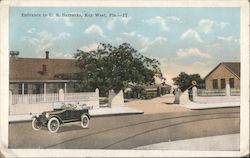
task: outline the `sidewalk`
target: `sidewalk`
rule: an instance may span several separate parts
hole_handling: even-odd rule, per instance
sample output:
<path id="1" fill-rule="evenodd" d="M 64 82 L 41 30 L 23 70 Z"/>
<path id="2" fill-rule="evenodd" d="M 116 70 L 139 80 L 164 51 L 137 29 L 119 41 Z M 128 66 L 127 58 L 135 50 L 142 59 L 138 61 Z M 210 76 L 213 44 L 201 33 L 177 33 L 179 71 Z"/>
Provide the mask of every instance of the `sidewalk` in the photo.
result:
<path id="1" fill-rule="evenodd" d="M 119 106 L 110 108 L 106 107 L 95 109 L 93 109 L 89 110 L 89 114 L 93 117 L 102 116 L 107 116 L 120 115 L 137 114 L 143 114 L 144 112 L 140 110 L 139 110 L 124 106 Z M 9 118 L 9 122 L 15 122 L 30 121 L 32 120 L 32 116 L 37 115 L 35 114 L 24 114 L 20 115 L 10 115 Z"/>
<path id="2" fill-rule="evenodd" d="M 180 99 L 180 104 L 174 104 L 174 95 L 169 94 L 163 96 L 152 99 L 146 100 L 136 100 L 130 101 L 125 103 L 126 106 L 144 111 L 144 114 L 161 113 L 162 113 L 183 112 L 193 110 L 197 110 L 217 108 L 237 107 L 241 106 L 240 105 L 240 102 L 234 102 L 214 103 L 198 103 L 190 101 L 188 96 L 187 94 L 183 94 Z"/>
<path id="3" fill-rule="evenodd" d="M 199 103 L 191 102 L 191 101 L 186 104 L 179 104 L 180 106 L 191 109 L 192 110 L 210 109 L 215 108 L 219 108 L 234 107 L 238 107 L 240 106 L 240 102 L 235 102 L 219 103 Z"/>
<path id="4" fill-rule="evenodd" d="M 174 141 L 170 142 L 166 142 L 155 144 L 148 145 L 135 148 L 137 150 L 194 150 L 213 151 L 235 151 L 240 150 L 240 134 L 231 134 L 229 135 L 223 135 L 207 137 L 198 138 L 182 140 Z"/>

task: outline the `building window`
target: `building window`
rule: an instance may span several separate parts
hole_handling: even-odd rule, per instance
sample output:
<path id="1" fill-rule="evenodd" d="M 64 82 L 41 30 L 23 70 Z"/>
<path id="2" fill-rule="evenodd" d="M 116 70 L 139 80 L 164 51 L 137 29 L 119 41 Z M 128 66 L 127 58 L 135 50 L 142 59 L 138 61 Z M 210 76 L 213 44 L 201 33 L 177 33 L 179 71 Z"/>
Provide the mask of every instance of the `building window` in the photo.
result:
<path id="1" fill-rule="evenodd" d="M 30 89 L 32 90 L 32 94 L 43 94 L 44 92 L 44 84 L 42 83 L 32 83 L 34 84 L 30 84 Z"/>
<path id="2" fill-rule="evenodd" d="M 21 84 L 23 83 L 19 84 L 18 88 L 19 86 L 18 90 L 18 94 L 23 94 L 22 91 L 23 93 L 23 87 L 22 87 L 24 84 L 24 94 L 29 94 L 28 93 L 28 84 L 26 83 Z"/>
<path id="3" fill-rule="evenodd" d="M 234 88 L 234 78 L 230 78 L 229 80 L 230 88 Z"/>
<path id="4" fill-rule="evenodd" d="M 26 83 L 24 83 L 24 94 L 28 94 L 28 84 Z"/>
<path id="5" fill-rule="evenodd" d="M 18 84 L 18 94 L 22 94 L 22 84 Z"/>
<path id="6" fill-rule="evenodd" d="M 218 89 L 218 81 L 219 80 L 215 79 L 211 81 L 213 82 L 212 83 L 213 89 Z"/>
<path id="7" fill-rule="evenodd" d="M 221 89 L 225 89 L 226 84 L 225 83 L 225 79 L 221 79 Z"/>

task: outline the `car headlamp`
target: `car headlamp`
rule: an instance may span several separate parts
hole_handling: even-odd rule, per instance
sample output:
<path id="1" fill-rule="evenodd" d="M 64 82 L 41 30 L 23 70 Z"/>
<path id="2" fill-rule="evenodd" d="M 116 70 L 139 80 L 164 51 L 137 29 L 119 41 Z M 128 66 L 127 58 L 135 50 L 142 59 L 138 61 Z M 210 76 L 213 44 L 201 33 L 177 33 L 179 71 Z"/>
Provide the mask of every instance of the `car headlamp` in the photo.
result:
<path id="1" fill-rule="evenodd" d="M 36 117 L 39 117 L 39 113 L 38 114 L 37 112 Z"/>
<path id="2" fill-rule="evenodd" d="M 47 119 L 49 117 L 49 113 L 46 113 L 45 117 L 46 116 Z"/>

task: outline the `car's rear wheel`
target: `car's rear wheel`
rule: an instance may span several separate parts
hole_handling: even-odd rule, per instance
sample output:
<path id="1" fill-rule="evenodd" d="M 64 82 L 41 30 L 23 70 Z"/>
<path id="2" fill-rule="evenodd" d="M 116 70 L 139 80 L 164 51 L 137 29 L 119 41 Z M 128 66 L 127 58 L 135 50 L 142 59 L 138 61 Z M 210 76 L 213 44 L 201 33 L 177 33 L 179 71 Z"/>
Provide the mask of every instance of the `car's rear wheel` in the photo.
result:
<path id="1" fill-rule="evenodd" d="M 81 125 L 83 128 L 87 128 L 89 124 L 89 117 L 85 114 L 84 113 L 81 117 Z"/>
<path id="2" fill-rule="evenodd" d="M 60 124 L 59 120 L 55 117 L 53 117 L 49 120 L 48 125 L 48 130 L 52 133 L 56 133 L 59 129 Z"/>
<path id="3" fill-rule="evenodd" d="M 33 118 L 32 123 L 32 128 L 37 131 L 41 129 L 42 125 L 41 122 L 40 122 L 35 118 Z"/>

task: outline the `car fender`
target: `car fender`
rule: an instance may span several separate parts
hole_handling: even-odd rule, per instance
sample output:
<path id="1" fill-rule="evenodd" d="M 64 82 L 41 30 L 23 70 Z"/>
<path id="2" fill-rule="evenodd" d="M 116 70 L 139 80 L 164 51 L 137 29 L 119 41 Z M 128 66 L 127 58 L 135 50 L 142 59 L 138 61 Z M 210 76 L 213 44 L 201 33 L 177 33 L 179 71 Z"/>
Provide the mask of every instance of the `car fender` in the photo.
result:
<path id="1" fill-rule="evenodd" d="M 87 116 L 89 119 L 90 121 L 90 117 L 89 113 L 82 113 L 82 115 L 87 115 Z"/>
<path id="2" fill-rule="evenodd" d="M 50 115 L 52 116 L 49 116 L 48 120 L 49 120 L 54 117 L 58 119 L 61 125 L 62 123 L 63 125 L 63 122 L 61 118 L 59 116 L 55 115 Z"/>

